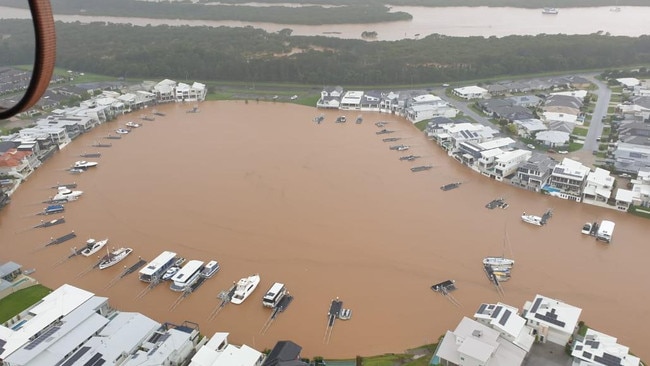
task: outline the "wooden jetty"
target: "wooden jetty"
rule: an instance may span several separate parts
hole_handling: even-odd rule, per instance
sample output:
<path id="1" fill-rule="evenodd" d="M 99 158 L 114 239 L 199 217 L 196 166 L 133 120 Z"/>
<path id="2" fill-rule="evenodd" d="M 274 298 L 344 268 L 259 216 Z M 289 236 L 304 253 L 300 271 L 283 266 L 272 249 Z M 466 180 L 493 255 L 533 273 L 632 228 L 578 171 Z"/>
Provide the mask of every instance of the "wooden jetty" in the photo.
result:
<path id="1" fill-rule="evenodd" d="M 58 189 L 61 187 L 67 188 L 69 189 L 73 189 L 77 187 L 77 183 L 75 182 L 71 183 L 61 184 L 58 184 L 54 186 L 49 187 L 53 189 Z"/>
<path id="2" fill-rule="evenodd" d="M 148 262 L 140 257 L 139 256 L 139 261 L 137 262 L 133 265 L 127 268 L 120 274 L 120 278 L 122 278 L 134 272 L 139 269 L 147 263 Z"/>
<path id="3" fill-rule="evenodd" d="M 396 131 L 391 130 L 383 129 L 377 132 L 375 133 L 378 135 L 394 133 Z"/>
<path id="4" fill-rule="evenodd" d="M 505 199 L 501 197 L 493 200 L 487 204 L 486 205 L 485 207 L 489 209 L 500 208 L 504 209 L 508 207 L 508 205 L 505 200 Z"/>
<path id="5" fill-rule="evenodd" d="M 156 111 L 154 109 L 153 113 L 154 115 L 161 116 L 165 116 L 165 113 Z"/>
<path id="6" fill-rule="evenodd" d="M 400 140 L 402 138 L 396 137 L 393 137 L 389 138 L 385 138 L 381 140 L 384 142 L 392 142 Z"/>
<path id="7" fill-rule="evenodd" d="M 85 153 L 78 155 L 83 158 L 99 158 L 101 157 L 101 153 Z"/>
<path id="8" fill-rule="evenodd" d="M 109 136 L 105 136 L 104 139 L 113 139 L 118 140 L 116 139 L 121 139 L 122 137 L 118 135 L 107 135 Z"/>
<path id="9" fill-rule="evenodd" d="M 540 223 L 543 225 L 545 225 L 549 221 L 553 214 L 552 209 L 549 209 L 542 215 Z"/>
<path id="10" fill-rule="evenodd" d="M 458 188 L 463 183 L 459 182 L 453 182 L 455 183 L 451 183 L 441 186 L 440 188 L 441 190 L 446 191 L 452 190 Z"/>
<path id="11" fill-rule="evenodd" d="M 447 298 L 448 298 L 451 303 L 460 308 L 460 304 L 451 294 L 452 291 L 456 290 L 455 281 L 453 280 L 447 280 L 442 282 L 441 282 L 431 286 L 431 289 L 442 294 Z"/>
<path id="12" fill-rule="evenodd" d="M 41 220 L 41 222 L 39 224 L 34 226 L 34 228 L 44 228 L 53 226 L 65 223 L 65 218 L 63 217 L 60 218 L 48 221 L 45 221 Z"/>
<path id="13" fill-rule="evenodd" d="M 233 296 L 236 289 L 236 285 L 237 284 L 233 283 L 232 287 L 219 293 L 218 298 L 222 300 L 221 301 L 210 314 L 208 318 L 208 320 L 210 320 L 214 319 L 223 308 L 231 301 L 232 297 Z"/>
<path id="14" fill-rule="evenodd" d="M 327 325 L 324 337 L 324 342 L 329 343 L 332 334 L 335 321 L 340 315 L 342 308 L 343 303 L 338 297 L 331 301 L 330 308 L 328 312 L 328 318 Z"/>
<path id="15" fill-rule="evenodd" d="M 279 314 L 283 312 L 289 305 L 293 301 L 293 296 L 286 294 L 282 298 L 274 308 L 273 308 L 270 316 L 265 323 L 260 331 L 261 334 L 265 334 Z"/>
<path id="16" fill-rule="evenodd" d="M 112 147 L 112 144 L 110 143 L 106 143 L 96 142 L 92 145 L 90 146 L 95 147 L 108 148 Z"/>
<path id="17" fill-rule="evenodd" d="M 433 166 L 431 165 L 425 165 L 421 166 L 416 166 L 411 168 L 411 171 L 414 172 L 419 172 L 429 170 L 433 168 Z"/>
<path id="18" fill-rule="evenodd" d="M 76 237 L 76 235 L 74 231 L 71 232 L 71 233 L 63 235 L 63 236 L 56 238 L 51 238 L 51 240 L 44 246 L 48 246 L 60 244 L 64 242 L 72 239 Z"/>

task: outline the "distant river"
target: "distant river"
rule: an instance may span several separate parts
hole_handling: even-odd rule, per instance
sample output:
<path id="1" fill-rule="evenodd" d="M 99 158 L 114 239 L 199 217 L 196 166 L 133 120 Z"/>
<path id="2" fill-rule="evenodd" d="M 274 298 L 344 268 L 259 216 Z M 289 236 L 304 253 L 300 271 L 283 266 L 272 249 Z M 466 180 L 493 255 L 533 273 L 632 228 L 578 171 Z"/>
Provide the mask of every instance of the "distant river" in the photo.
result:
<path id="1" fill-rule="evenodd" d="M 293 35 L 311 36 L 322 35 L 347 39 L 360 39 L 363 31 L 374 31 L 378 33 L 377 40 L 391 41 L 410 38 L 421 38 L 435 33 L 451 36 L 495 36 L 553 34 L 589 34 L 601 31 L 612 35 L 637 36 L 650 33 L 650 26 L 647 21 L 650 17 L 650 7 L 621 7 L 619 12 L 612 12 L 610 7 L 574 8 L 561 9 L 558 15 L 543 15 L 540 9 L 477 7 L 453 7 L 439 8 L 394 6 L 391 11 L 402 11 L 414 15 L 411 21 L 363 24 L 324 25 L 320 26 L 265 23 L 255 23 L 235 21 L 202 21 L 121 17 L 81 16 L 83 15 L 55 15 L 56 20 L 66 22 L 80 22 L 84 23 L 97 22 L 126 23 L 142 26 L 148 25 L 193 26 L 213 26 L 241 27 L 250 26 L 272 32 L 287 28 L 293 29 Z M 0 19 L 17 18 L 29 18 L 29 11 L 6 7 L 0 7 Z"/>

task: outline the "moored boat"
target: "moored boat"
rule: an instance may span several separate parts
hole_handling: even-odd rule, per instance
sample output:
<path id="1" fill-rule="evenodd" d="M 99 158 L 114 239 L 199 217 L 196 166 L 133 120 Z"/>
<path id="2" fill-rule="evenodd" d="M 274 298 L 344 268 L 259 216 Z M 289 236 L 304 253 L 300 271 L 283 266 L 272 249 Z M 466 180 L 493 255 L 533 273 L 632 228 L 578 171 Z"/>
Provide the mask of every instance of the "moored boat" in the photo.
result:
<path id="1" fill-rule="evenodd" d="M 420 166 L 412 167 L 411 170 L 413 172 L 418 172 L 428 170 L 432 168 L 434 166 L 430 165 L 426 165 L 424 166 Z"/>
<path id="2" fill-rule="evenodd" d="M 200 276 L 201 276 L 205 278 L 211 278 L 215 273 L 219 271 L 220 267 L 219 263 L 215 260 L 211 260 L 206 264 L 202 270 L 201 269 Z"/>
<path id="3" fill-rule="evenodd" d="M 58 192 L 53 198 L 52 196 L 52 201 L 56 202 L 57 201 L 73 201 L 78 199 L 83 193 L 83 191 L 77 190 L 74 191 L 69 189 L 66 187 L 60 187 L 58 188 Z"/>
<path id="4" fill-rule="evenodd" d="M 102 259 L 98 266 L 100 270 L 108 268 L 118 263 L 124 259 L 130 254 L 132 253 L 133 249 L 131 248 L 126 248 L 122 247 L 111 252 L 106 256 Z"/>
<path id="5" fill-rule="evenodd" d="M 529 215 L 524 212 L 521 217 L 522 221 L 526 222 L 527 223 L 538 226 L 542 226 L 543 222 L 542 217 L 537 216 L 533 215 Z"/>
<path id="6" fill-rule="evenodd" d="M 141 126 L 140 124 L 130 121 L 126 123 L 125 126 L 131 128 L 137 128 Z"/>
<path id="7" fill-rule="evenodd" d="M 440 188 L 441 190 L 446 191 L 451 190 L 457 188 L 461 185 L 461 182 L 453 182 L 455 183 L 451 183 L 441 186 Z"/>
<path id="8" fill-rule="evenodd" d="M 127 129 L 121 128 L 117 128 L 115 132 L 119 134 L 128 134 L 130 131 Z"/>
<path id="9" fill-rule="evenodd" d="M 495 257 L 486 257 L 482 260 L 484 265 L 495 266 L 507 266 L 512 267 L 515 263 L 514 259 L 510 259 L 503 257 L 499 257 L 493 256 Z"/>
<path id="10" fill-rule="evenodd" d="M 162 280 L 169 280 L 182 268 L 179 266 L 173 266 L 169 268 L 165 271 L 165 272 L 161 277 Z"/>
<path id="11" fill-rule="evenodd" d="M 51 205 L 47 206 L 41 213 L 38 214 L 47 215 L 54 214 L 63 212 L 65 209 L 64 205 L 56 204 L 55 205 Z"/>
<path id="12" fill-rule="evenodd" d="M 81 169 L 85 169 L 93 167 L 96 167 L 98 164 L 98 162 L 88 161 L 83 160 L 81 161 L 77 161 L 73 164 L 72 168 Z"/>
<path id="13" fill-rule="evenodd" d="M 105 246 L 108 242 L 108 238 L 103 240 L 97 241 L 96 240 L 91 238 L 86 241 L 86 247 L 82 250 L 81 250 L 80 254 L 87 257 L 97 252 Z"/>
<path id="14" fill-rule="evenodd" d="M 239 304 L 243 303 L 246 299 L 256 288 L 260 282 L 260 278 L 259 274 L 255 274 L 248 277 L 241 278 L 237 283 L 235 289 L 234 293 L 230 301 L 234 304 Z"/>

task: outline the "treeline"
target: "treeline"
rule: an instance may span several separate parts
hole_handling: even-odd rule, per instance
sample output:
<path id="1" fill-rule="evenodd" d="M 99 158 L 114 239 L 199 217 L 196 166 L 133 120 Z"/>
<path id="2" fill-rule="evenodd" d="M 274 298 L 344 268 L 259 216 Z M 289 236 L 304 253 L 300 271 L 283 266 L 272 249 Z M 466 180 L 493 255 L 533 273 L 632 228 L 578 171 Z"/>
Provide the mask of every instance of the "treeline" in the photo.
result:
<path id="1" fill-rule="evenodd" d="M 403 12 L 389 12 L 390 8 L 382 4 L 363 4 L 353 3 L 343 6 L 330 7 L 314 6 L 300 6 L 296 7 L 276 6 L 266 6 L 262 7 L 227 5 L 211 5 L 177 2 L 156 2 L 129 0 L 50 0 L 55 14 L 65 14 L 95 16 L 134 17 L 166 19 L 257 22 L 284 24 L 315 25 L 358 23 L 374 23 L 396 21 L 411 20 L 413 15 Z M 27 8 L 25 0 L 0 0 L 0 5 L 22 8 Z"/>
<path id="2" fill-rule="evenodd" d="M 560 72 L 581 69 L 612 69 L 628 65 L 650 63 L 650 36 L 632 37 L 614 37 L 600 34 L 582 35 L 553 35 L 494 37 L 451 37 L 434 35 L 418 40 L 371 42 L 324 37 L 291 36 L 290 29 L 271 34 L 255 28 L 229 28 L 110 25 L 96 23 L 88 25 L 58 22 L 57 27 L 57 66 L 82 72 L 91 72 L 119 77 L 156 78 L 164 77 L 195 80 L 273 82 L 288 82 L 315 85 L 400 85 L 445 82 L 544 72 Z M 32 37 L 31 23 L 26 20 L 3 20 L 0 24 L 0 65 L 28 64 L 32 62 L 33 47 L 27 40 Z"/>

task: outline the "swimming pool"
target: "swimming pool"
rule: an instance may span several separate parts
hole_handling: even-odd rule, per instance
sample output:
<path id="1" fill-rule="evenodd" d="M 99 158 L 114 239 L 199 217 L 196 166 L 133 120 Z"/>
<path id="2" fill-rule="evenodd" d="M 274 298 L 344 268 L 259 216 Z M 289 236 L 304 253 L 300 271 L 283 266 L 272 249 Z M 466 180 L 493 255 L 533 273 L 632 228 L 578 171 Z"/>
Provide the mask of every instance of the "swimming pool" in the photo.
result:
<path id="1" fill-rule="evenodd" d="M 22 320 L 21 320 L 17 323 L 13 325 L 11 329 L 15 331 L 20 329 L 26 321 L 28 320 L 24 319 Z"/>
<path id="2" fill-rule="evenodd" d="M 23 278 L 18 281 L 12 284 L 12 287 L 15 287 L 19 285 L 24 282 L 29 281 L 31 280 L 28 278 Z"/>

